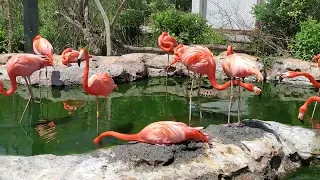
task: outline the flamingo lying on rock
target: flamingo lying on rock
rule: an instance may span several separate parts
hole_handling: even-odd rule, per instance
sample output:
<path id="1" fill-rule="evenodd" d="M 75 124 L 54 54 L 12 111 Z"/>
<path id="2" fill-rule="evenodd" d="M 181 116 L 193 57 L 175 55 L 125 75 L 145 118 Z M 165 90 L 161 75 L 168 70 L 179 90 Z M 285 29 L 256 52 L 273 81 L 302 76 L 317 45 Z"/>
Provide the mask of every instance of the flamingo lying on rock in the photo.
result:
<path id="1" fill-rule="evenodd" d="M 73 48 L 67 48 L 62 52 L 61 57 L 62 55 L 62 64 L 67 65 L 65 66 L 70 66 L 70 63 L 77 63 L 78 61 L 78 59 L 77 59 L 79 55 L 80 52 L 72 49 Z"/>
<path id="2" fill-rule="evenodd" d="M 204 127 L 191 127 L 186 125 L 185 123 L 173 121 L 160 121 L 149 124 L 138 133 L 136 134 L 124 134 L 112 131 L 108 131 L 101 134 L 93 140 L 94 144 L 99 145 L 102 138 L 112 136 L 122 140 L 129 141 L 137 141 L 139 142 L 159 145 L 167 145 L 179 143 L 187 140 L 191 140 L 200 141 L 208 143 L 209 139 L 208 134 L 203 133 L 200 131 Z"/>

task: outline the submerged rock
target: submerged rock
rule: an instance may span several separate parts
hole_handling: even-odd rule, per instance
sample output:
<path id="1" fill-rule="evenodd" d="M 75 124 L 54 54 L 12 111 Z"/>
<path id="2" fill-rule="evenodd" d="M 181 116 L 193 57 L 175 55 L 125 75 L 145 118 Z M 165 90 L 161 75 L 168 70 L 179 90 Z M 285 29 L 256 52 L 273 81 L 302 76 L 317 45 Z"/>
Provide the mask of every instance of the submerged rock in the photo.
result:
<path id="1" fill-rule="evenodd" d="M 129 143 L 117 146 L 107 149 L 100 149 L 89 153 L 63 156 L 47 155 L 40 155 L 28 157 L 16 156 L 0 156 L 0 179 L 6 180 L 13 179 L 131 179 L 219 179 L 223 178 L 242 179 L 277 179 L 285 176 L 300 167 L 302 162 L 307 162 L 314 158 L 319 158 L 320 154 L 320 150 L 319 135 L 312 130 L 298 127 L 290 126 L 274 122 L 268 122 L 256 120 L 246 120 L 243 127 L 226 127 L 222 125 L 211 125 L 203 130 L 211 136 L 210 145 L 202 143 L 188 142 L 176 145 L 166 146 L 153 145 L 142 143 Z"/>

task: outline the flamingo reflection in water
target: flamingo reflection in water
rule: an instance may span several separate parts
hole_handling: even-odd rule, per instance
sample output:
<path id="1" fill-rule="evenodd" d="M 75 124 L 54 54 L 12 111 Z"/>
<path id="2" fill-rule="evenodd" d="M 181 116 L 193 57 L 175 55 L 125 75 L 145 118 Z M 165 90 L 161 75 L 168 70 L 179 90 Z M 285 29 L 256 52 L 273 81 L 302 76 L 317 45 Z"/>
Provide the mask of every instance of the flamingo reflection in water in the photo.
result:
<path id="1" fill-rule="evenodd" d="M 68 111 L 69 114 L 71 114 L 79 108 L 84 107 L 86 104 L 86 102 L 82 100 L 66 100 L 68 101 L 63 101 L 64 107 L 64 109 Z"/>
<path id="2" fill-rule="evenodd" d="M 45 143 L 47 143 L 55 139 L 56 137 L 54 136 L 58 133 L 56 131 L 55 133 L 56 126 L 53 121 L 41 120 L 36 124 L 35 130 L 36 129 L 40 137 L 42 137 L 45 141 Z"/>

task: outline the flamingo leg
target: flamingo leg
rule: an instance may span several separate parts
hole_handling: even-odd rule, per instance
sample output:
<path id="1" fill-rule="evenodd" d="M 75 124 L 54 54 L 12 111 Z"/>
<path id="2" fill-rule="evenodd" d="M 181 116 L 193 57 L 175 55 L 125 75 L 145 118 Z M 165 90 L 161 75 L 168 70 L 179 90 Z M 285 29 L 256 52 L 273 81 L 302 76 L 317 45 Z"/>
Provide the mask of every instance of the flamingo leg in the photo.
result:
<path id="1" fill-rule="evenodd" d="M 230 93 L 230 98 L 228 110 L 228 122 L 227 126 L 230 126 L 230 113 L 232 104 L 233 94 L 233 79 L 231 76 L 231 80 Z"/>
<path id="2" fill-rule="evenodd" d="M 189 94 L 189 124 L 190 126 L 191 116 L 191 109 L 192 95 L 193 87 L 194 79 L 192 78 L 191 88 Z"/>
<path id="3" fill-rule="evenodd" d="M 97 95 L 96 97 L 96 105 L 97 109 L 96 116 L 96 122 L 97 120 L 96 124 L 97 122 L 97 133 L 99 136 L 99 100 Z"/>
<path id="4" fill-rule="evenodd" d="M 168 107 L 168 85 L 167 87 L 168 83 L 167 85 L 168 77 L 168 71 L 166 71 L 166 103 Z M 167 60 L 168 63 L 168 67 L 169 65 L 169 53 L 168 56 L 168 62 Z"/>
<path id="5" fill-rule="evenodd" d="M 314 115 L 317 105 L 317 101 L 316 100 L 312 114 L 311 119 L 313 119 Z M 318 91 L 318 96 L 320 96 L 320 87 Z"/>
<path id="6" fill-rule="evenodd" d="M 31 88 L 29 83 L 30 82 L 30 77 L 22 77 L 25 79 L 30 95 L 28 102 L 26 106 L 20 119 L 19 124 L 21 123 L 25 113 L 31 101 L 33 102 L 31 103 L 34 103 L 33 96 L 32 88 Z M 30 115 L 30 122 L 31 124 L 32 114 L 32 113 Z M 32 112 L 32 108 L 31 111 Z M 29 82 L 28 81 L 29 80 Z"/>
<path id="7" fill-rule="evenodd" d="M 197 93 L 198 99 L 199 109 L 200 113 L 199 111 L 200 115 L 200 119 L 202 119 L 202 112 L 201 108 L 200 95 L 200 91 L 202 80 L 202 74 L 200 74 L 198 78 L 198 89 Z"/>
<path id="8" fill-rule="evenodd" d="M 237 126 L 243 126 L 243 124 L 241 124 L 240 115 L 241 101 L 241 90 L 240 83 L 241 81 L 239 77 L 238 84 L 239 84 L 238 89 L 238 119 Z"/>
<path id="9" fill-rule="evenodd" d="M 110 100 L 107 96 L 106 101 L 106 112 L 107 126 L 110 127 L 111 112 L 111 102 L 108 101 Z"/>

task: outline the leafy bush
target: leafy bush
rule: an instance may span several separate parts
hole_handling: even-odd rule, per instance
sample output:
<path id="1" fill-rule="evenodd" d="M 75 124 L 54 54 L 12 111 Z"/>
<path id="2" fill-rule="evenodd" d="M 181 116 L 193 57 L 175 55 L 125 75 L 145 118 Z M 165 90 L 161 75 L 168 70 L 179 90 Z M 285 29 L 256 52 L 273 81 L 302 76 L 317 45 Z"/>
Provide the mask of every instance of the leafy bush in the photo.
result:
<path id="1" fill-rule="evenodd" d="M 320 27 L 320 23 L 315 20 L 309 19 L 308 21 L 301 23 L 301 31 L 297 33 L 295 37 L 295 41 L 288 45 L 293 55 L 297 58 L 301 58 L 306 60 L 310 60 L 316 53 L 320 53 L 320 30 L 319 32 Z"/>
<path id="2" fill-rule="evenodd" d="M 164 31 L 167 31 L 171 35 L 175 37 L 179 43 L 188 44 L 205 44 L 209 43 L 220 44 L 224 44 L 227 42 L 225 37 L 217 32 L 214 32 L 211 27 L 207 23 L 207 21 L 203 19 L 197 14 L 185 13 L 180 11 L 172 10 L 168 10 L 166 11 L 158 12 L 151 15 L 151 21 L 152 27 L 155 33 L 159 34 Z"/>
<path id="3" fill-rule="evenodd" d="M 256 5 L 253 9 L 256 20 L 261 22 L 261 30 L 265 33 L 269 34 L 267 44 L 261 45 L 261 41 L 257 41 L 260 45 L 258 46 L 266 46 L 261 48 L 268 53 L 272 50 L 268 46 L 269 45 L 274 44 L 278 46 L 272 51 L 278 51 L 277 47 L 280 47 L 284 49 L 287 49 L 289 41 L 300 31 L 301 23 L 305 21 L 310 17 L 313 19 L 318 20 L 320 19 L 320 13 L 318 13 L 320 8 L 320 0 L 269 0 L 269 2 Z M 265 39 L 263 42 L 265 43 Z"/>
<path id="4" fill-rule="evenodd" d="M 0 29 L 0 53 L 6 52 L 6 47 L 7 45 L 6 40 L 5 36 L 6 38 L 6 34 L 4 30 Z"/>

